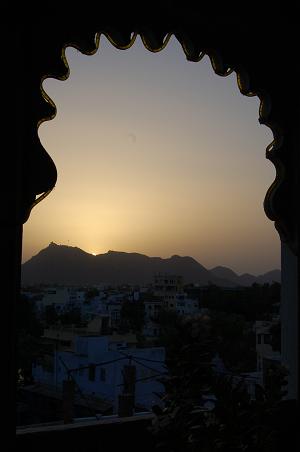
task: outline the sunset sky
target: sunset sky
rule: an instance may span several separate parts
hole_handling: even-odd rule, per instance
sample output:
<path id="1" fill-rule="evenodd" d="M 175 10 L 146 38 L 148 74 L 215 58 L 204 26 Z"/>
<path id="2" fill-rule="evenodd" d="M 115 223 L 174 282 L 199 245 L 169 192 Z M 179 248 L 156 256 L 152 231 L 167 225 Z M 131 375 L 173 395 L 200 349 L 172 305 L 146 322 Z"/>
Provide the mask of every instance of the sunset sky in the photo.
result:
<path id="1" fill-rule="evenodd" d="M 42 86 L 57 105 L 58 112 L 54 120 L 43 123 L 39 130 L 41 142 L 54 161 L 58 171 L 57 185 L 51 194 L 34 208 L 28 221 L 24 227 L 23 262 L 52 242 L 79 247 L 88 252 L 98 254 L 111 250 L 143 253 L 152 256 L 169 257 L 174 254 L 192 256 L 207 268 L 219 265 L 228 266 L 238 273 L 248 272 L 258 274 L 280 267 L 280 242 L 274 226 L 266 217 L 263 208 L 263 199 L 275 176 L 275 168 L 265 157 L 265 148 L 272 140 L 272 131 L 258 123 L 259 98 L 241 96 L 237 86 L 235 73 L 225 78 L 214 75 L 208 56 L 198 63 L 187 62 L 179 44 L 173 36 L 165 50 L 154 54 L 144 48 L 139 37 L 131 50 L 117 50 L 102 35 L 98 52 L 93 56 L 86 56 L 71 47 L 66 51 L 71 73 L 67 81 L 47 79 Z"/>

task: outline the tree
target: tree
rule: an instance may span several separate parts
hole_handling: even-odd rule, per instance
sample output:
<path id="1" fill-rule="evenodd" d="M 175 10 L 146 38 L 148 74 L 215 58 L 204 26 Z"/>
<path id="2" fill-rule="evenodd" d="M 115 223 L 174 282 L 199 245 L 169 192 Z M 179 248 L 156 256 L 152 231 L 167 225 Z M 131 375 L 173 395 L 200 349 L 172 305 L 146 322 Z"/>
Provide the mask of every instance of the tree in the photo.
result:
<path id="1" fill-rule="evenodd" d="M 212 377 L 212 370 L 211 361 L 214 354 L 214 347 L 210 332 L 209 317 L 202 317 L 187 320 L 177 316 L 175 312 L 161 312 L 161 320 L 162 334 L 160 340 L 166 347 L 166 362 L 169 373 L 167 377 L 161 379 L 165 386 L 166 394 L 163 399 L 166 408 L 162 410 L 156 407 L 158 418 L 152 429 L 157 441 L 157 449 L 161 451 L 176 451 L 189 450 L 191 434 L 196 427 L 200 429 L 205 428 L 205 422 L 202 415 L 198 416 L 199 412 L 197 408 L 201 402 L 202 397 L 211 391 Z"/>
<path id="2" fill-rule="evenodd" d="M 99 296 L 99 290 L 96 288 L 91 288 L 87 290 L 85 294 L 85 302 L 89 303 L 94 297 Z"/>
<path id="3" fill-rule="evenodd" d="M 270 381 L 266 390 L 258 386 L 256 400 L 252 400 L 242 379 L 237 382 L 231 377 L 214 375 L 211 371 L 210 361 L 214 348 L 209 321 L 205 319 L 185 322 L 178 321 L 177 328 L 180 346 L 177 351 L 177 361 L 174 354 L 173 360 L 167 361 L 170 374 L 165 380 L 166 394 L 165 399 L 165 409 L 155 408 L 156 420 L 153 425 L 152 432 L 156 440 L 156 449 L 160 452 L 199 452 L 243 451 L 252 452 L 281 452 L 286 446 L 287 437 L 294 444 L 295 439 L 297 412 L 298 408 L 296 401 L 284 401 L 282 389 L 285 380 L 286 372 L 277 366 L 271 368 L 268 377 Z M 215 405 L 212 410 L 206 411 L 199 407 L 202 396 L 209 392 L 215 395 Z"/>
<path id="4" fill-rule="evenodd" d="M 53 325 L 57 323 L 59 319 L 59 316 L 53 304 L 49 305 L 48 304 L 45 308 L 44 315 L 44 319 L 47 326 L 49 325 Z"/>
<path id="5" fill-rule="evenodd" d="M 66 312 L 63 313 L 59 318 L 62 324 L 64 325 L 68 325 L 73 324 L 77 325 L 81 323 L 81 312 L 80 308 L 76 307 L 75 307 L 70 310 Z"/>
<path id="6" fill-rule="evenodd" d="M 271 341 L 272 349 L 275 351 L 281 351 L 281 322 L 279 322 L 271 326 L 270 330 L 271 336 Z"/>
<path id="7" fill-rule="evenodd" d="M 252 371 L 256 368 L 255 335 L 249 323 L 245 321 L 244 317 L 240 315 L 215 311 L 211 313 L 211 327 L 213 336 L 217 339 L 217 350 L 223 360 L 226 367 L 230 370 L 239 373 Z"/>
<path id="8" fill-rule="evenodd" d="M 132 302 L 127 300 L 123 302 L 121 310 L 121 322 L 120 327 L 121 331 L 128 332 L 126 331 L 132 330 L 137 333 L 141 333 L 144 323 L 144 304 L 140 302 Z"/>
<path id="9" fill-rule="evenodd" d="M 209 308 L 210 310 L 242 315 L 246 321 L 267 320 L 273 313 L 277 311 L 280 304 L 280 298 L 281 286 L 278 282 L 271 284 L 262 284 L 264 285 L 254 284 L 250 287 L 244 287 L 225 290 L 216 286 L 210 286 L 202 293 L 200 298 L 201 306 Z"/>

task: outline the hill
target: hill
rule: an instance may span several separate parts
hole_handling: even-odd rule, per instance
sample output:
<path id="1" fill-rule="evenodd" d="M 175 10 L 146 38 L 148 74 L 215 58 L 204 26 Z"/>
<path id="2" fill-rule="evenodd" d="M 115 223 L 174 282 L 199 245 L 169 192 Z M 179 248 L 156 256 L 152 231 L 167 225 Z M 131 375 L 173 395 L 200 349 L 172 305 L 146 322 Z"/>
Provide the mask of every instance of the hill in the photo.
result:
<path id="1" fill-rule="evenodd" d="M 248 279 L 252 285 L 251 278 L 258 279 L 252 275 L 244 276 L 239 276 L 226 267 L 216 267 L 210 271 L 190 256 L 182 256 L 174 255 L 170 258 L 152 257 L 137 253 L 131 253 L 112 251 L 94 256 L 76 247 L 56 244 L 52 241 L 48 247 L 42 250 L 22 265 L 22 285 L 43 284 L 82 285 L 93 285 L 103 283 L 115 285 L 124 284 L 145 284 L 153 282 L 153 275 L 158 272 L 182 275 L 185 283 L 195 283 L 202 286 L 212 284 L 227 287 L 239 285 L 247 285 Z M 269 279 L 277 277 L 277 269 L 269 273 Z M 259 277 L 262 282 L 267 282 L 267 274 Z"/>
<path id="2" fill-rule="evenodd" d="M 182 257 L 175 255 L 166 259 L 158 257 L 149 257 L 143 254 L 112 251 L 94 256 L 78 248 L 64 245 L 58 245 L 52 242 L 48 247 L 42 250 L 22 265 L 22 285 L 39 283 L 50 284 L 83 284 L 83 285 L 104 283 L 111 284 L 144 284 L 152 282 L 154 273 L 159 272 L 178 274 L 183 276 L 185 283 L 197 283 L 204 285 L 211 283 L 216 284 L 221 284 L 220 280 L 194 259 L 188 256 Z"/>
<path id="3" fill-rule="evenodd" d="M 218 278 L 225 279 L 239 286 L 250 286 L 254 283 L 262 284 L 267 283 L 271 284 L 274 282 L 281 282 L 281 271 L 277 269 L 268 272 L 261 275 L 255 276 L 251 274 L 246 273 L 239 275 L 229 268 L 221 266 L 217 266 L 209 271 Z"/>

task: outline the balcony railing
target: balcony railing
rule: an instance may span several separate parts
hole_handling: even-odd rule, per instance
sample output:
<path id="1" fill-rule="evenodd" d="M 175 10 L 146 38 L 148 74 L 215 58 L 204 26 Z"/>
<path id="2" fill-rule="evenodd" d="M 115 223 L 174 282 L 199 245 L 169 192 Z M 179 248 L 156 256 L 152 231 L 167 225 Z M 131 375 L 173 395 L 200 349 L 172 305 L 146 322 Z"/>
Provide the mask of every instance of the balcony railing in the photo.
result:
<path id="1" fill-rule="evenodd" d="M 62 422 L 33 425 L 22 427 L 18 427 L 16 433 L 16 446 L 15 450 L 29 450 L 32 452 L 53 452 L 56 450 L 62 451 L 83 452 L 111 452 L 120 451 L 141 452 L 149 452 L 154 450 L 154 440 L 149 430 L 154 418 L 153 413 L 140 413 L 130 417 L 104 416 L 99 420 L 88 418 L 74 419 L 73 423 L 69 424 L 63 424 Z"/>

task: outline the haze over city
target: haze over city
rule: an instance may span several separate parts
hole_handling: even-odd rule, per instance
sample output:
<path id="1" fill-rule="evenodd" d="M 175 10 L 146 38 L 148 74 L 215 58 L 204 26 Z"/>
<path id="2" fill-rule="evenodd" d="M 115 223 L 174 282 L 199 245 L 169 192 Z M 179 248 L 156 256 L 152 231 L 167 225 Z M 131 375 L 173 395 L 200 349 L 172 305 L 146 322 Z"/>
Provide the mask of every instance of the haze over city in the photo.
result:
<path id="1" fill-rule="evenodd" d="M 265 157 L 265 148 L 273 139 L 271 131 L 258 123 L 259 98 L 242 96 L 238 90 L 235 73 L 223 78 L 215 75 L 208 57 L 197 63 L 187 62 L 179 44 L 173 36 L 166 48 L 160 53 L 151 53 L 144 48 L 139 37 L 131 49 L 124 51 L 116 49 L 102 35 L 98 52 L 93 56 L 86 56 L 71 47 L 67 49 L 66 54 L 71 73 L 67 81 L 47 79 L 42 86 L 58 107 L 55 120 L 43 123 L 39 130 L 41 142 L 56 164 L 58 172 L 58 182 L 53 192 L 32 211 L 29 221 L 24 225 L 23 262 L 52 242 L 78 247 L 90 253 L 99 254 L 112 250 L 143 253 L 152 256 L 168 257 L 175 254 L 192 256 L 208 268 L 218 265 L 226 265 L 238 273 L 249 272 L 257 274 L 280 267 L 280 245 L 278 235 L 272 222 L 266 218 L 263 208 L 263 199 L 275 176 L 275 168 Z"/>

